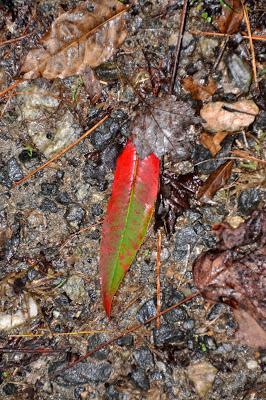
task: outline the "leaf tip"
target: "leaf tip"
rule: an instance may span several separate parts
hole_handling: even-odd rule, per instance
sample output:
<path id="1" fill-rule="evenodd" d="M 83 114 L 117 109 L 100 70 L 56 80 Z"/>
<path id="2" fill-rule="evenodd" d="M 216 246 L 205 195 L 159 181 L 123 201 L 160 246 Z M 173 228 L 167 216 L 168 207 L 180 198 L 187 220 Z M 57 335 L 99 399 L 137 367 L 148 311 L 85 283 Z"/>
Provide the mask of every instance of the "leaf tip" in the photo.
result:
<path id="1" fill-rule="evenodd" d="M 110 319 L 111 311 L 113 296 L 109 295 L 105 293 L 103 293 L 103 303 L 107 317 Z"/>

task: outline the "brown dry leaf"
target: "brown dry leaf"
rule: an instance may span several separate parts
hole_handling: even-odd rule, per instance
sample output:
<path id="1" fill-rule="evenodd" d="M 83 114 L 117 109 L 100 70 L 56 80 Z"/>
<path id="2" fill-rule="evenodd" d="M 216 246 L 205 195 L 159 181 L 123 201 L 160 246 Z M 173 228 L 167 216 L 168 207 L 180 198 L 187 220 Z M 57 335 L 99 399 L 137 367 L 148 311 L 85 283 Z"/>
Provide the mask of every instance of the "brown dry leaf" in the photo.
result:
<path id="1" fill-rule="evenodd" d="M 207 85 L 202 85 L 196 81 L 190 76 L 185 78 L 184 78 L 182 82 L 184 89 L 191 93 L 193 99 L 200 100 L 204 101 L 205 100 L 209 99 L 215 92 L 217 88 L 216 82 L 212 79 L 210 78 Z"/>
<path id="2" fill-rule="evenodd" d="M 231 228 L 229 224 L 225 223 L 216 226 L 215 229 L 218 235 L 220 241 L 216 249 L 208 251 L 197 258 L 193 266 L 193 275 L 195 284 L 205 299 L 216 303 L 222 302 L 231 306 L 234 310 L 236 318 L 239 323 L 239 330 L 238 337 L 242 342 L 255 347 L 266 346 L 266 308 L 265 304 L 266 292 L 266 210 L 252 212 L 252 216 L 245 222 L 235 229 Z M 253 244 L 253 251 L 249 246 Z"/>
<path id="3" fill-rule="evenodd" d="M 88 67 L 95 68 L 110 58 L 114 52 L 123 42 L 127 34 L 125 23 L 125 12 L 126 8 L 117 0 L 91 0 L 83 3 L 73 10 L 62 14 L 54 21 L 49 32 L 47 32 L 41 40 L 41 46 L 29 52 L 21 69 L 24 74 L 24 79 L 33 79 L 41 76 L 47 79 L 63 78 L 81 73 Z"/>
<path id="4" fill-rule="evenodd" d="M 214 196 L 217 191 L 224 187 L 231 175 L 233 165 L 233 161 L 229 160 L 220 166 L 213 172 L 210 175 L 199 190 L 197 195 L 197 199 L 202 201 L 203 202 L 207 202 Z"/>
<path id="5" fill-rule="evenodd" d="M 253 123 L 257 114 L 259 113 L 259 109 L 255 102 L 251 100 L 247 100 L 243 99 L 234 103 L 217 102 L 209 103 L 203 106 L 200 112 L 201 117 L 206 121 L 203 124 L 205 129 L 211 132 L 219 132 L 223 131 L 230 132 L 236 132 L 241 130 Z"/>
<path id="6" fill-rule="evenodd" d="M 200 136 L 199 140 L 202 145 L 209 150 L 213 157 L 215 157 L 217 153 L 221 150 L 221 144 L 226 137 L 228 136 L 228 132 L 218 132 L 214 135 L 209 134 L 205 132 L 203 132 Z"/>
<path id="7" fill-rule="evenodd" d="M 164 154 L 169 153 L 176 159 L 183 160 L 189 158 L 192 148 L 192 143 L 195 138 L 195 131 L 193 125 L 199 123 L 200 119 L 195 116 L 195 112 L 191 106 L 185 102 L 176 100 L 175 96 L 169 95 L 162 96 L 164 97 L 153 98 L 142 103 L 135 117 L 132 121 L 131 128 L 133 140 L 140 158 L 144 158 L 153 152 L 160 159 Z"/>
<path id="8" fill-rule="evenodd" d="M 222 15 L 218 17 L 215 21 L 219 31 L 222 33 L 233 34 L 233 33 L 237 33 L 239 29 L 239 27 L 243 18 L 243 8 L 240 0 L 226 0 L 226 5 L 222 5 Z"/>

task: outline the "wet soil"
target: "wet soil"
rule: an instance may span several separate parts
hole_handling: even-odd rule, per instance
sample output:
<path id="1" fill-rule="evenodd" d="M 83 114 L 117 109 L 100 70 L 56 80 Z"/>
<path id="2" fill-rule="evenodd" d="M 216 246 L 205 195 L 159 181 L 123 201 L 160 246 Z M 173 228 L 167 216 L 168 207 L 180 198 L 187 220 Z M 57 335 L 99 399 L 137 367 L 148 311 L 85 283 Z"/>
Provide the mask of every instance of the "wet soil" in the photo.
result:
<path id="1" fill-rule="evenodd" d="M 264 349 L 251 349 L 233 341 L 237 326 L 229 307 L 221 304 L 211 305 L 200 296 L 162 317 L 160 329 L 153 323 L 144 326 L 135 333 L 126 335 L 82 362 L 58 374 L 60 369 L 109 338 L 138 322 L 142 323 L 156 313 L 156 234 L 151 226 L 146 239 L 115 298 L 111 320 L 106 319 L 101 300 L 98 272 L 101 225 L 110 193 L 116 159 L 130 135 L 130 124 L 143 98 L 149 98 L 168 91 L 182 5 L 182 1 L 155 1 L 134 0 L 128 13 L 128 37 L 112 59 L 96 69 L 96 75 L 103 83 L 101 99 L 94 105 L 82 80 L 76 76 L 61 80 L 48 81 L 42 78 L 21 83 L 16 89 L 16 95 L 8 95 L 0 98 L 0 260 L 1 320 L 21 312 L 24 323 L 16 328 L 0 330 L 0 347 L 7 350 L 0 353 L 0 398 L 56 400 L 89 399 L 159 399 L 260 400 L 266 397 L 266 354 Z M 181 161 L 165 156 L 164 168 L 175 174 L 195 171 L 204 180 L 236 148 L 253 150 L 258 157 L 264 157 L 266 127 L 265 42 L 254 41 L 257 63 L 260 91 L 254 86 L 248 41 L 236 35 L 230 38 L 218 67 L 212 69 L 225 39 L 214 36 L 192 35 L 189 31 L 215 31 L 212 22 L 221 13 L 222 1 L 196 1 L 190 2 L 175 88 L 177 98 L 190 104 L 198 115 L 203 101 L 194 99 L 181 85 L 182 78 L 190 76 L 205 84 L 210 76 L 216 81 L 217 89 L 212 100 L 233 101 L 242 98 L 253 99 L 261 110 L 255 121 L 248 129 L 227 138 L 215 159 L 198 141 L 198 130 L 189 160 Z M 161 286 L 162 308 L 169 307 L 195 291 L 192 276 L 192 263 L 202 251 L 215 247 L 216 240 L 210 226 L 223 221 L 243 221 L 253 210 L 265 207 L 265 168 L 244 160 L 235 164 L 229 183 L 217 193 L 210 204 L 196 204 L 177 218 L 174 235 L 167 237 L 163 232 L 161 258 Z M 2 0 L 0 4 L 0 42 L 30 33 L 24 39 L 0 47 L 0 90 L 4 90 L 18 77 L 22 60 L 58 15 L 78 5 L 78 0 L 50 1 Z M 22 185 L 13 185 L 61 148 L 74 140 L 101 118 L 104 110 L 110 110 L 110 118 L 89 137 Z M 248 1 L 252 31 L 265 36 L 265 4 L 261 1 Z M 65 335 L 59 333 L 87 331 L 88 333 Z M 31 334 L 26 337 L 11 337 L 17 334 Z M 244 21 L 240 30 L 246 31 Z"/>

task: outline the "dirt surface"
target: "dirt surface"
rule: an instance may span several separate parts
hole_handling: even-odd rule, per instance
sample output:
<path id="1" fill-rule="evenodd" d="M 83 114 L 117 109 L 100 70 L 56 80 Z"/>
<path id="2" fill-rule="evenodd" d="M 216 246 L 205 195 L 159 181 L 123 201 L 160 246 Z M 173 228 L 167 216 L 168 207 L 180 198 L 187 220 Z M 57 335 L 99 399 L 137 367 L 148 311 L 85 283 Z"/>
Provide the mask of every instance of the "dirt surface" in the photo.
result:
<path id="1" fill-rule="evenodd" d="M 134 0 L 131 4 L 127 19 L 128 37 L 112 59 L 96 68 L 96 75 L 102 83 L 102 93 L 96 102 L 92 100 L 83 78 L 77 76 L 49 81 L 42 78 L 20 83 L 15 89 L 0 98 L 0 262 L 0 306 L 0 398 L 56 400 L 89 399 L 158 399 L 261 400 L 266 398 L 266 352 L 262 349 L 251 349 L 233 341 L 237 325 L 227 305 L 208 303 L 200 296 L 161 317 L 161 328 L 156 328 L 154 322 L 120 339 L 71 368 L 59 371 L 94 347 L 138 322 L 142 322 L 156 314 L 156 249 L 157 235 L 151 226 L 146 239 L 115 298 L 111 320 L 106 319 L 101 300 L 98 273 L 101 224 L 110 193 L 116 159 L 128 138 L 137 107 L 141 110 L 141 101 L 168 92 L 182 2 L 169 0 L 152 1 Z M 234 102 L 240 99 L 254 100 L 260 111 L 252 125 L 226 137 L 216 158 L 198 141 L 203 125 L 192 126 L 193 148 L 184 161 L 165 156 L 164 169 L 174 174 L 194 172 L 204 180 L 236 149 L 247 150 L 256 158 L 265 158 L 266 108 L 265 41 L 254 41 L 259 88 L 253 82 L 249 41 L 242 38 L 240 33 L 230 38 L 218 65 L 214 66 L 224 42 L 224 37 L 193 35 L 189 31 L 215 31 L 215 18 L 221 14 L 223 5 L 221 1 L 190 1 L 174 93 L 178 99 L 188 103 L 199 117 L 203 103 L 214 101 Z M 168 237 L 162 232 L 161 271 L 162 309 L 171 306 L 196 290 L 192 278 L 192 263 L 203 251 L 215 247 L 216 240 L 210 226 L 225 220 L 233 225 L 241 222 L 255 210 L 265 208 L 265 164 L 242 159 L 235 162 L 230 179 L 209 203 L 201 204 L 195 200 L 192 206 L 177 218 L 174 235 Z M 66 0 L 2 0 L 0 4 L 0 43 L 27 34 L 22 40 L 0 46 L 0 91 L 12 84 L 20 75 L 20 68 L 26 55 L 60 13 L 70 10 L 82 2 Z M 107 109 L 111 117 L 85 140 L 23 184 L 14 187 L 14 183 L 55 154 L 60 148 L 72 142 L 101 118 Z M 211 77 L 216 83 L 215 93 L 204 100 L 195 99 L 182 85 L 182 80 L 190 75 L 203 86 Z M 252 32 L 265 36 L 265 5 L 263 1 L 247 1 Z M 244 19 L 238 31 L 247 32 Z M 17 334 L 32 334 L 27 337 L 10 337 Z M 82 332 L 88 333 L 67 335 L 59 333 Z M 16 321 L 21 325 L 12 328 Z"/>

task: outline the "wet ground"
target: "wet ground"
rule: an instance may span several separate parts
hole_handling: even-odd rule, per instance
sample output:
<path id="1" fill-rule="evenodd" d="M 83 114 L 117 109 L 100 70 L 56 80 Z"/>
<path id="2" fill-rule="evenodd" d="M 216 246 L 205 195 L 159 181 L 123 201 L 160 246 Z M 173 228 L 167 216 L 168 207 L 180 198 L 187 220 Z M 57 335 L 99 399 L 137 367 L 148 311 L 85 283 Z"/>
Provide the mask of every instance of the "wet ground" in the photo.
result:
<path id="1" fill-rule="evenodd" d="M 94 104 L 82 79 L 78 76 L 50 81 L 41 78 L 21 83 L 13 92 L 1 97 L 0 144 L 0 254 L 1 304 L 0 337 L 1 347 L 7 350 L 0 355 L 0 398 L 57 400 L 84 399 L 163 399 L 258 400 L 266 398 L 266 354 L 264 350 L 255 350 L 234 342 L 234 333 L 237 328 L 229 307 L 221 304 L 211 305 L 199 297 L 163 316 L 159 329 L 152 323 L 121 339 L 59 375 L 55 372 L 107 339 L 138 322 L 143 322 L 156 313 L 156 234 L 151 226 L 145 241 L 115 298 L 111 322 L 106 318 L 101 301 L 98 274 L 99 250 L 102 220 L 110 193 L 116 158 L 130 135 L 130 121 L 134 120 L 135 109 L 143 97 L 150 97 L 167 91 L 182 5 L 181 1 L 149 1 L 135 0 L 128 14 L 128 37 L 113 58 L 96 69 L 97 77 L 104 82 L 101 98 Z M 193 35 L 188 31 L 214 31 L 212 23 L 221 12 L 222 1 L 190 1 L 175 89 L 176 96 L 191 105 L 198 115 L 203 101 L 193 99 L 180 83 L 184 77 L 191 76 L 203 84 L 212 76 L 218 86 L 211 100 L 234 101 L 240 98 L 254 99 L 260 111 L 254 123 L 247 129 L 227 138 L 215 159 L 197 140 L 200 128 L 194 132 L 196 138 L 189 160 L 178 161 L 166 156 L 164 168 L 176 173 L 196 171 L 203 180 L 236 148 L 251 150 L 256 157 L 264 157 L 266 124 L 265 41 L 254 41 L 260 92 L 252 82 L 252 69 L 248 42 L 237 35 L 230 38 L 218 67 L 213 67 L 225 39 L 216 36 Z M 229 183 L 215 195 L 211 204 L 195 205 L 178 217 L 174 234 L 169 239 L 162 233 L 161 270 L 162 309 L 174 304 L 195 291 L 192 278 L 192 262 L 203 251 L 216 246 L 211 226 L 222 221 L 243 221 L 253 210 L 265 207 L 265 168 L 251 161 L 244 160 L 235 164 Z M 30 33 L 20 41 L 0 47 L 0 90 L 4 90 L 18 77 L 23 58 L 59 14 L 76 6 L 80 1 L 34 1 L 12 0 L 0 2 L 1 42 Z M 23 184 L 13 187 L 14 182 L 18 181 L 60 149 L 74 140 L 101 118 L 104 110 L 110 110 L 111 117 L 89 137 Z M 263 1 L 248 1 L 252 31 L 262 35 L 265 28 L 265 13 Z M 90 331 L 86 334 L 58 335 L 64 332 Z M 41 336 L 13 337 L 9 335 L 27 333 Z M 20 326 L 7 330 L 15 320 L 19 321 Z M 241 31 L 247 30 L 243 21 Z M 49 350 L 48 356 L 40 353 Z"/>

